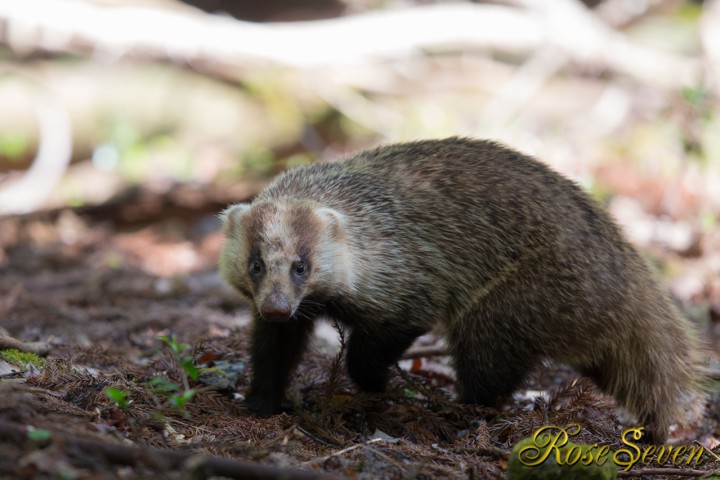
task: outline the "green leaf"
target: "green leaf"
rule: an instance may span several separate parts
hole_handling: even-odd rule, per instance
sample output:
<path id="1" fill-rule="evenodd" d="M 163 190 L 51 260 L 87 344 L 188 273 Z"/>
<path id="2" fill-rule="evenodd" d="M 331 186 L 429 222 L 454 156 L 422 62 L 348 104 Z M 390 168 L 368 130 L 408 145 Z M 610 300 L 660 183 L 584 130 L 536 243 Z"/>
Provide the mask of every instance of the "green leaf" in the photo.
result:
<path id="1" fill-rule="evenodd" d="M 174 395 L 168 399 L 172 406 L 180 409 L 195 396 L 196 392 L 194 389 L 189 389 L 178 395 Z"/>
<path id="2" fill-rule="evenodd" d="M 681 91 L 681 95 L 685 101 L 692 105 L 697 105 L 706 100 L 707 100 L 709 94 L 706 90 L 700 87 L 684 87 Z"/>
<path id="3" fill-rule="evenodd" d="M 167 345 L 174 354 L 178 356 L 188 349 L 190 349 L 190 345 L 178 341 L 174 334 L 169 336 L 158 336 L 157 338 Z"/>
<path id="4" fill-rule="evenodd" d="M 195 365 L 192 356 L 184 356 L 180 362 L 181 366 L 185 372 L 193 381 L 197 381 L 199 373 L 198 369 Z"/>
<path id="5" fill-rule="evenodd" d="M 165 377 L 157 376 L 150 380 L 150 384 L 155 392 L 159 393 L 163 395 L 167 396 L 172 393 L 180 390 L 180 387 L 175 383 Z"/>
<path id="6" fill-rule="evenodd" d="M 127 408 L 130 403 L 128 400 L 129 393 L 114 387 L 108 387 L 105 391 L 105 395 L 111 400 L 115 402 L 120 408 Z"/>
<path id="7" fill-rule="evenodd" d="M 28 438 L 34 441 L 45 441 L 50 440 L 51 436 L 51 432 L 45 429 L 32 429 L 27 432 Z"/>
<path id="8" fill-rule="evenodd" d="M 417 393 L 414 391 L 410 389 L 405 388 L 403 389 L 403 393 L 406 397 L 410 398 L 414 398 L 417 397 Z"/>

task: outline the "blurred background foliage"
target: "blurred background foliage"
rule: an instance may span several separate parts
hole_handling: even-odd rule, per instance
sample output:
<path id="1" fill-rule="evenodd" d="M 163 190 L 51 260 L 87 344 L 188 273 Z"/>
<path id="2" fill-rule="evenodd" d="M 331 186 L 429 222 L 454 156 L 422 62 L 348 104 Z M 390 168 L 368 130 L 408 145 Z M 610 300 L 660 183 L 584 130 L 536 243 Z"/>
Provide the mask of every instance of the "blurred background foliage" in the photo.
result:
<path id="1" fill-rule="evenodd" d="M 122 197 L 131 188 L 163 193 L 190 184 L 195 195 L 238 201 L 252 197 L 268 179 L 283 169 L 315 161 L 336 159 L 365 147 L 392 142 L 459 135 L 496 139 L 537 157 L 577 181 L 608 205 L 634 242 L 655 250 L 679 279 L 690 259 L 699 259 L 692 283 L 679 281 L 679 297 L 720 298 L 718 219 L 720 208 L 720 121 L 717 111 L 720 86 L 720 0 L 590 0 L 499 0 L 492 2 L 444 2 L 405 0 L 284 0 L 262 1 L 218 0 L 27 0 L 0 2 L 0 212 L 10 215 L 67 207 L 90 207 Z"/>
<path id="2" fill-rule="evenodd" d="M 238 61 L 232 72 L 121 51 L 115 51 L 84 31 L 82 18 L 60 33 L 44 23 L 33 25 L 6 5 L 2 14 L 0 59 L 0 187 L 13 182 L 29 168 L 43 140 L 37 111 L 50 100 L 69 117 L 72 145 L 71 162 L 58 182 L 47 191 L 48 198 L 33 203 L 35 209 L 103 202 L 130 184 L 192 182 L 215 186 L 250 177 L 264 179 L 286 167 L 307 163 L 318 157 L 332 158 L 377 143 L 456 135 L 496 138 L 539 157 L 578 180 L 604 199 L 610 194 L 614 167 L 635 169 L 641 177 L 681 178 L 693 195 L 710 195 L 696 211 L 709 223 L 708 209 L 717 212 L 719 193 L 708 192 L 707 175 L 716 181 L 720 151 L 720 124 L 716 113 L 717 93 L 713 65 L 680 85 L 645 84 L 597 63 L 591 54 L 584 63 L 568 59 L 562 43 L 519 53 L 501 44 L 516 33 L 497 36 L 493 47 L 463 46 L 411 49 L 411 54 L 359 59 L 347 58 L 299 69 L 277 62 Z M 182 3 L 169 0 L 80 0 L 54 3 L 85 4 L 108 15 L 124 9 L 188 14 L 198 21 L 218 16 L 238 18 L 235 28 L 250 28 L 253 22 L 295 22 L 309 26 L 358 16 L 449 5 L 443 2 L 333 0 L 252 2 L 224 0 L 198 0 Z M 712 62 L 703 44 L 701 24 L 711 2 L 640 0 L 619 20 L 607 13 L 624 2 L 588 2 L 587 11 L 627 38 L 629 44 L 669 52 L 676 57 Z M 472 5 L 528 11 L 536 15 L 558 10 L 555 28 L 569 28 L 576 18 L 551 2 L 539 0 Z M 349 42 L 340 36 L 355 34 L 338 22 L 337 34 L 326 37 L 327 44 Z M 80 48 L 61 34 L 86 37 Z M 404 25 L 399 21 L 392 29 L 402 38 Z M 453 24 L 429 25 L 440 30 L 453 30 Z M 367 38 L 350 39 L 362 43 L 373 37 L 373 31 L 366 31 Z"/>

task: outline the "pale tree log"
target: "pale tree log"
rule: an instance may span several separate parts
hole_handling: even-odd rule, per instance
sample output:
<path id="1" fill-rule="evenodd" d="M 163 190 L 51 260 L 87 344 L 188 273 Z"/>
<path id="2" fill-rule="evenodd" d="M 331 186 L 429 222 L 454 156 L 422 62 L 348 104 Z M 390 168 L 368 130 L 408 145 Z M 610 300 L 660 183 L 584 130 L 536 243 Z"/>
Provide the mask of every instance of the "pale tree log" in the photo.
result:
<path id="1" fill-rule="evenodd" d="M 707 71 L 709 87 L 713 89 L 716 95 L 720 96 L 720 0 L 708 0 L 705 5 L 700 23 L 701 31 L 700 30 L 702 45 L 706 61 L 705 63 Z"/>
<path id="2" fill-rule="evenodd" d="M 63 176 L 70 162 L 72 153 L 72 130 L 70 118 L 64 104 L 49 90 L 39 90 L 35 98 L 34 110 L 37 120 L 40 141 L 34 162 L 22 177 L 15 181 L 5 183 L 0 191 L 0 215 L 7 214 L 22 214 L 34 211 L 42 205 Z"/>
<path id="3" fill-rule="evenodd" d="M 652 14 L 664 11 L 671 11 L 688 0 L 638 0 L 631 2 L 624 0 L 603 0 L 594 11 L 604 21 L 613 27 L 620 28 L 629 26 Z"/>
<path id="4" fill-rule="evenodd" d="M 0 1 L 0 23 L 5 41 L 12 48 L 24 52 L 72 52 L 96 55 L 104 59 L 140 57 L 178 62 L 212 74 L 235 78 L 241 77 L 246 68 L 264 64 L 301 68 L 334 67 L 377 60 L 402 58 L 424 52 L 465 51 L 479 49 L 526 55 L 548 46 L 556 47 L 572 62 L 587 64 L 628 76 L 652 86 L 674 88 L 695 83 L 701 74 L 698 60 L 637 45 L 606 25 L 575 0 L 518 1 L 522 8 L 482 4 L 445 4 L 371 13 L 328 20 L 290 23 L 256 24 L 204 13 L 137 7 L 107 8 L 77 0 Z"/>
<path id="5" fill-rule="evenodd" d="M 262 101 L 234 86 L 172 68 L 156 68 L 151 65 L 139 65 L 128 62 L 109 68 L 94 62 L 65 62 L 43 61 L 29 64 L 16 64 L 0 73 L 0 136 L 10 131 L 24 139 L 26 146 L 21 160 L 12 161 L 0 155 L 0 215 L 23 214 L 46 207 L 47 201 L 57 197 L 57 187 L 70 162 L 79 162 L 89 159 L 99 145 L 106 144 L 118 149 L 123 147 L 113 141 L 113 126 L 128 124 L 144 146 L 171 129 L 175 141 L 193 156 L 210 151 L 229 156 L 242 155 L 251 145 L 261 145 L 273 149 L 301 133 L 304 119 L 298 110 L 286 109 L 279 114 L 265 108 Z M 103 191 L 104 182 L 83 186 L 83 198 L 91 202 L 101 201 L 111 195 L 113 186 L 123 183 L 118 174 L 109 191 Z M 208 177 L 195 178 L 204 182 Z"/>

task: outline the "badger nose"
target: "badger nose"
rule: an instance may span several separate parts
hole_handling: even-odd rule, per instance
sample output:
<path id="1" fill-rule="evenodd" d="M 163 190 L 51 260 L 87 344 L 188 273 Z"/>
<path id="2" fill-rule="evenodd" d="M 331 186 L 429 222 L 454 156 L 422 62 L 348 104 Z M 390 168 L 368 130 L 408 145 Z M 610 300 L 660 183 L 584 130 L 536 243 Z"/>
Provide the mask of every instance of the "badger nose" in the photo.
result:
<path id="1" fill-rule="evenodd" d="M 290 306 L 284 296 L 279 293 L 274 293 L 268 298 L 267 298 L 260 311 L 264 319 L 271 322 L 283 322 L 288 321 L 292 313 Z"/>

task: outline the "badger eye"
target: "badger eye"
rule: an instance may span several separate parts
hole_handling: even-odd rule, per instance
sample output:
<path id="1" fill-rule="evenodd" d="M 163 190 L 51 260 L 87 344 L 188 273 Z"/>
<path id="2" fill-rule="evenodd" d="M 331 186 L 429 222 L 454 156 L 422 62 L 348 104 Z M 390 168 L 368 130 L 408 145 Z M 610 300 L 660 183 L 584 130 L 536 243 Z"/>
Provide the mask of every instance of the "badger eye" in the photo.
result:
<path id="1" fill-rule="evenodd" d="M 302 262 L 300 262 L 295 265 L 295 273 L 298 275 L 304 275 L 307 271 L 307 266 Z"/>
<path id="2" fill-rule="evenodd" d="M 258 274 L 262 271 L 262 267 L 261 263 L 257 260 L 251 262 L 249 268 L 249 272 L 252 274 Z"/>

